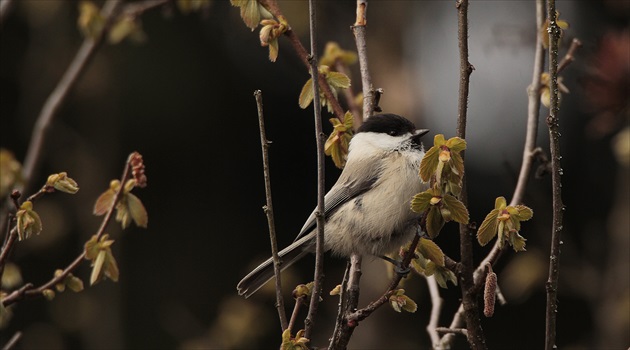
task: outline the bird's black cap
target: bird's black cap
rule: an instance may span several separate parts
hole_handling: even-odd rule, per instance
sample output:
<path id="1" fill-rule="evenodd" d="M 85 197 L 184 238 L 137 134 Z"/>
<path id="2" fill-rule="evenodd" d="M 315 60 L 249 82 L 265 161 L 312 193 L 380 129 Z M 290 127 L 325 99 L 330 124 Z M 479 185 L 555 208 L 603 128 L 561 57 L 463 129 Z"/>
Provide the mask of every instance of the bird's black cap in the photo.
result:
<path id="1" fill-rule="evenodd" d="M 395 114 L 378 114 L 370 117 L 361 125 L 356 133 L 367 132 L 384 133 L 393 136 L 399 136 L 408 133 L 414 134 L 416 128 L 414 124 L 405 118 Z"/>

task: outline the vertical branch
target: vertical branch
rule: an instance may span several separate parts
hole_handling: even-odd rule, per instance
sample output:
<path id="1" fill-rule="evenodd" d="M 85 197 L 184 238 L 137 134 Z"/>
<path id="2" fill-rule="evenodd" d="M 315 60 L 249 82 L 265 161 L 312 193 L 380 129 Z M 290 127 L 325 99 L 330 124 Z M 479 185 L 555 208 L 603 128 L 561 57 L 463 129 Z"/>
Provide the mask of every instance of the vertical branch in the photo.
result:
<path id="1" fill-rule="evenodd" d="M 309 57 L 310 68 L 312 77 L 314 98 L 313 102 L 314 106 L 315 133 L 317 148 L 317 158 L 318 180 L 317 185 L 318 195 L 316 215 L 317 223 L 316 248 L 316 257 L 314 277 L 314 285 L 311 297 L 308 314 L 305 320 L 305 332 L 304 337 L 310 339 L 319 302 L 323 280 L 323 266 L 325 210 L 324 207 L 325 185 L 324 170 L 324 135 L 322 131 L 321 112 L 321 104 L 318 86 L 318 80 L 314 78 L 319 75 L 318 68 L 317 43 L 316 10 L 315 0 L 309 0 L 309 13 L 310 29 L 311 53 Z"/>
<path id="2" fill-rule="evenodd" d="M 353 254 L 350 258 L 346 271 L 346 276 L 344 276 L 344 282 L 341 289 L 343 294 L 340 297 L 340 306 L 336 324 L 328 349 L 331 350 L 346 349 L 354 330 L 359 322 L 350 319 L 351 314 L 356 310 L 360 293 L 359 284 L 360 277 L 362 273 L 361 268 L 362 256 Z M 347 281 L 345 280 L 347 276 Z"/>
<path id="3" fill-rule="evenodd" d="M 352 29 L 355 38 L 359 60 L 363 94 L 363 120 L 365 120 L 371 116 L 374 112 L 375 104 L 375 93 L 369 72 L 368 63 L 366 41 L 366 34 L 367 18 L 366 20 L 368 1 L 366 0 L 357 0 L 356 19 Z"/>
<path id="4" fill-rule="evenodd" d="M 473 270 L 474 270 L 472 236 L 470 230 L 467 225 L 459 224 L 460 238 L 461 270 L 459 278 L 462 292 L 462 304 L 468 332 L 468 341 L 472 349 L 486 349 L 485 338 L 480 322 L 478 303 L 474 287 Z M 474 68 L 468 61 L 468 0 L 457 0 L 456 7 L 458 11 L 458 35 L 460 58 L 460 77 L 458 104 L 457 137 L 466 138 L 467 108 L 470 76 Z M 461 200 L 466 206 L 467 202 L 466 178 L 464 175 L 462 186 L 462 191 Z M 462 159 L 464 155 L 462 151 Z"/>
<path id="5" fill-rule="evenodd" d="M 531 84 L 527 87 L 528 101 L 528 113 L 526 137 L 524 146 L 522 163 L 516 187 L 510 203 L 511 206 L 523 203 L 522 199 L 528 180 L 534 158 L 534 152 L 536 145 L 537 133 L 537 129 L 539 121 L 541 77 L 544 67 L 544 63 L 545 51 L 542 44 L 542 39 L 540 35 L 536 35 L 536 43 L 534 65 Z M 536 0 L 536 29 L 542 28 L 545 18 L 545 0 Z"/>
<path id="6" fill-rule="evenodd" d="M 280 259 L 278 253 L 277 241 L 276 236 L 273 209 L 271 190 L 269 162 L 268 150 L 271 142 L 267 140 L 264 121 L 262 97 L 262 92 L 257 89 L 254 93 L 257 107 L 261 142 L 266 199 L 266 204 L 264 208 L 268 223 L 273 263 L 275 279 L 276 299 L 276 305 L 281 325 L 283 331 L 288 327 L 282 294 L 281 278 Z"/>
<path id="7" fill-rule="evenodd" d="M 556 7 L 555 0 L 548 0 L 547 15 L 549 23 L 548 31 L 549 35 L 549 74 L 551 79 L 550 92 L 550 113 L 547 119 L 547 123 L 549 130 L 552 177 L 553 212 L 551 247 L 548 280 L 546 284 L 547 297 L 546 314 L 546 329 L 545 350 L 555 349 L 557 310 L 557 295 L 559 267 L 560 248 L 564 207 L 561 196 L 560 142 L 559 123 L 558 113 L 559 109 L 558 80 L 558 43 L 560 35 L 560 29 L 556 22 Z"/>

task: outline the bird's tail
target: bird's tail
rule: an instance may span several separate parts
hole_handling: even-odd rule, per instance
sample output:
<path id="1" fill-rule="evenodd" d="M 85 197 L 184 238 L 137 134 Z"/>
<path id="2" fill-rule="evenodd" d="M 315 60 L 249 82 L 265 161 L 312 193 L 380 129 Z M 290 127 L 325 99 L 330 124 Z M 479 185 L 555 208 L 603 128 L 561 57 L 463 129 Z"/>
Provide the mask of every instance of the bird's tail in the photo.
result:
<path id="1" fill-rule="evenodd" d="M 265 283 L 274 278 L 273 258 L 269 258 L 244 277 L 237 285 L 238 294 L 247 298 L 253 294 L 262 287 Z M 280 260 L 280 268 L 282 272 L 287 268 L 310 252 L 312 251 L 312 234 L 308 234 L 293 243 L 278 253 Z"/>

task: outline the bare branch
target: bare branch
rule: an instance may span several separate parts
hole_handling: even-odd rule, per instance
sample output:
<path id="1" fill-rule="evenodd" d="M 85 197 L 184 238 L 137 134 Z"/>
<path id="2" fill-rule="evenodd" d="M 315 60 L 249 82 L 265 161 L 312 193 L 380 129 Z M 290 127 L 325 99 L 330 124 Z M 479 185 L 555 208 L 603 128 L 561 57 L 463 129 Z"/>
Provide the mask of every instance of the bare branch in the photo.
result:
<path id="1" fill-rule="evenodd" d="M 275 278 L 276 300 L 276 305 L 283 332 L 288 326 L 282 294 L 281 273 L 276 234 L 271 190 L 270 173 L 268 150 L 272 142 L 267 140 L 265 126 L 263 110 L 262 93 L 260 90 L 256 90 L 254 93 L 257 107 L 263 163 L 263 168 L 266 197 L 266 204 L 264 208 L 268 223 L 271 248 Z"/>
<path id="2" fill-rule="evenodd" d="M 317 225 L 316 246 L 316 256 L 314 276 L 314 284 L 307 316 L 305 320 L 305 330 L 304 337 L 310 340 L 320 299 L 323 282 L 324 229 L 325 223 L 324 210 L 325 206 L 324 202 L 325 192 L 325 172 L 324 135 L 322 130 L 321 111 L 321 103 L 319 94 L 318 83 L 315 77 L 319 75 L 318 66 L 317 36 L 316 13 L 316 7 L 315 0 L 309 0 L 309 12 L 311 51 L 309 58 L 310 67 L 312 79 L 314 99 L 313 102 L 314 107 L 315 135 L 317 147 L 317 163 L 318 177 L 317 184 L 318 196 L 316 214 Z"/>
<path id="3" fill-rule="evenodd" d="M 460 250 L 461 262 L 459 280 L 462 293 L 462 304 L 468 332 L 472 335 L 467 339 L 472 350 L 486 349 L 485 338 L 480 322 L 478 303 L 473 276 L 474 269 L 472 235 L 469 226 L 461 223 L 459 227 L 460 237 Z M 464 140 L 466 136 L 467 108 L 470 80 L 470 76 L 474 68 L 468 60 L 468 0 L 457 0 L 456 5 L 458 13 L 458 37 L 460 57 L 460 77 L 458 105 L 457 136 Z M 464 175 L 462 182 L 461 202 L 467 204 L 466 178 Z M 461 156 L 464 158 L 464 151 Z"/>
<path id="4" fill-rule="evenodd" d="M 375 92 L 369 72 L 367 52 L 366 39 L 367 14 L 368 0 L 357 0 L 356 20 L 352 28 L 355 39 L 359 59 L 363 93 L 363 120 L 365 120 L 371 116 L 374 112 L 375 103 Z"/>
<path id="5" fill-rule="evenodd" d="M 442 308 L 443 300 L 440 296 L 438 285 L 436 280 L 434 276 L 427 276 L 426 279 L 429 291 L 431 298 L 431 310 L 430 319 L 426 329 L 431 339 L 433 349 L 440 349 L 440 336 L 437 330 L 439 322 L 440 313 Z"/>
<path id="6" fill-rule="evenodd" d="M 19 332 L 19 331 L 15 333 L 3 347 L 2 350 L 12 350 L 22 337 L 22 332 Z"/>
<path id="7" fill-rule="evenodd" d="M 549 275 L 546 285 L 547 294 L 546 317 L 546 326 L 545 349 L 550 350 L 555 349 L 557 310 L 557 299 L 561 237 L 563 229 L 563 220 L 564 206 L 562 201 L 561 164 L 559 121 L 558 66 L 558 41 L 561 31 L 556 20 L 556 5 L 555 0 L 548 0 L 547 13 L 549 25 L 547 30 L 549 34 L 549 74 L 551 79 L 550 90 L 550 115 L 546 118 L 549 131 L 552 174 L 552 191 L 553 211 L 551 247 L 550 252 Z"/>

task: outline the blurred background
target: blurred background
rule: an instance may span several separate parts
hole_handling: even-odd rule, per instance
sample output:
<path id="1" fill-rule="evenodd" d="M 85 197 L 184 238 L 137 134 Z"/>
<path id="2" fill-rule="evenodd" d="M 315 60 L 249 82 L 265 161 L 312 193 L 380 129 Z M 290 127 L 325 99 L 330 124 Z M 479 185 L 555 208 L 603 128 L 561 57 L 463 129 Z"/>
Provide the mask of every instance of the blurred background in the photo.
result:
<path id="1" fill-rule="evenodd" d="M 270 255 L 266 218 L 261 208 L 265 202 L 258 124 L 253 91 L 262 90 L 271 155 L 271 177 L 279 246 L 290 244 L 316 203 L 316 163 L 312 108 L 299 109 L 298 96 L 309 75 L 284 37 L 276 64 L 269 62 L 267 48 L 261 48 L 257 31 L 251 32 L 228 1 L 213 1 L 202 11 L 184 15 L 173 3 L 141 15 L 146 40 L 139 44 L 128 41 L 100 48 L 59 112 L 46 143 L 40 169 L 33 179 L 34 187 L 43 184 L 50 173 L 66 171 L 82 188 L 74 197 L 58 192 L 35 203 L 45 227 L 41 235 L 17 244 L 11 260 L 20 266 L 23 281 L 41 284 L 79 255 L 85 241 L 97 230 L 101 219 L 92 215 L 93 202 L 121 172 L 128 154 L 137 149 L 144 157 L 149 186 L 135 191 L 149 212 L 148 230 L 133 226 L 123 232 L 115 222 L 106 230 L 116 241 L 113 248 L 121 272 L 118 284 L 107 280 L 87 288 L 90 267 L 86 262 L 74 273 L 86 281 L 85 291 L 59 293 L 52 302 L 41 299 L 23 301 L 11 308 L 12 318 L 0 327 L 0 344 L 5 344 L 16 331 L 24 332 L 17 349 L 176 348 L 254 349 L 278 347 L 280 331 L 271 285 L 246 301 L 236 295 L 235 286 L 245 273 Z M 561 57 L 574 37 L 584 44 L 562 76 L 570 94 L 563 94 L 560 114 L 562 133 L 563 198 L 566 205 L 561 262 L 557 345 L 562 349 L 626 349 L 630 343 L 630 195 L 629 188 L 630 138 L 628 130 L 630 64 L 629 1 L 557 1 L 560 17 L 571 25 L 564 33 Z M 511 197 L 521 163 L 527 108 L 526 87 L 531 83 L 536 29 L 534 1 L 470 1 L 469 58 L 475 69 L 471 77 L 466 162 L 471 220 L 481 222 L 499 196 Z M 434 134 L 455 135 L 458 81 L 457 14 L 453 1 L 370 1 L 368 12 L 368 50 L 373 84 L 385 90 L 380 104 L 384 111 L 403 115 L 432 132 L 425 142 L 430 145 Z M 78 3 L 74 1 L 15 0 L 0 27 L 0 145 L 23 161 L 37 115 L 84 40 L 77 28 Z M 524 224 L 521 234 L 527 238 L 527 253 L 506 252 L 495 269 L 508 304 L 497 308 L 494 317 L 482 320 L 489 348 L 514 349 L 542 348 L 544 341 L 545 295 L 551 228 L 550 178 L 532 179 L 523 203 L 534 209 L 534 219 Z M 431 306 L 425 281 L 414 275 L 403 286 L 420 307 L 415 314 L 399 314 L 385 306 L 359 325 L 349 348 L 430 348 L 426 328 Z M 355 47 L 350 26 L 355 20 L 355 2 L 319 1 L 319 52 L 329 40 L 350 51 Z M 325 293 L 340 282 L 346 262 L 327 256 L 325 292 L 313 342 L 324 347 L 334 324 L 338 299 Z M 382 294 L 389 281 L 383 262 L 365 259 L 360 306 Z M 306 1 L 280 1 L 280 6 L 304 45 L 308 47 L 308 5 Z M 296 284 L 311 281 L 313 258 L 309 257 L 283 275 L 288 313 L 292 308 L 291 291 Z M 440 290 L 445 301 L 440 325 L 447 326 L 459 304 L 459 286 Z M 451 223 L 436 241 L 450 257 L 458 259 L 458 234 Z M 538 144 L 548 154 L 546 110 L 542 107 Z M 327 159 L 327 187 L 332 186 L 340 171 Z M 360 91 L 359 66 L 352 66 L 352 89 Z M 475 259 L 480 262 L 491 247 L 476 247 Z M 459 338 L 455 348 L 466 348 L 466 342 Z"/>

